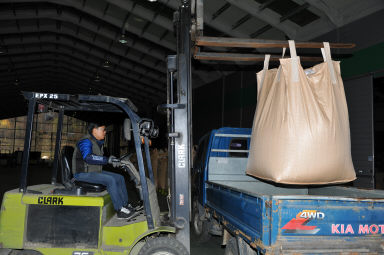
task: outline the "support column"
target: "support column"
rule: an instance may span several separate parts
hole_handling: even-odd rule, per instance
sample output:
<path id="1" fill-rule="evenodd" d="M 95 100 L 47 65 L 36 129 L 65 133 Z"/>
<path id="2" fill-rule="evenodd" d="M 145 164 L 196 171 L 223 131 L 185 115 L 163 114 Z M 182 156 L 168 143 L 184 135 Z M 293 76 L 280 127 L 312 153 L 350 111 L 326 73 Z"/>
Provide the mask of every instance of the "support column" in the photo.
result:
<path id="1" fill-rule="evenodd" d="M 59 160 L 62 136 L 62 130 L 63 122 L 64 110 L 62 109 L 60 109 L 58 118 L 57 129 L 56 138 L 55 149 L 54 160 L 52 169 L 52 173 L 51 184 L 56 184 L 57 178 L 57 173 Z"/>
<path id="2" fill-rule="evenodd" d="M 25 138 L 23 155 L 22 164 L 20 184 L 19 191 L 25 193 L 27 188 L 27 180 L 28 168 L 30 151 L 32 134 L 33 121 L 36 102 L 35 98 L 30 98 L 32 99 L 29 99 L 28 109 L 28 113 L 26 127 L 26 131 Z"/>

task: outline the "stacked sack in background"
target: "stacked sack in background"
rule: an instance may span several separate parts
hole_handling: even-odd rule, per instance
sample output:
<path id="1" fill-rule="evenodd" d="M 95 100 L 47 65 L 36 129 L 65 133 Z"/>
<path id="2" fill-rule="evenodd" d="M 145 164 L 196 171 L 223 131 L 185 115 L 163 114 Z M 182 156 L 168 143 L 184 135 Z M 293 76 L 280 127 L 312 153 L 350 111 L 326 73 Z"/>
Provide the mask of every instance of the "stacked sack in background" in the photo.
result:
<path id="1" fill-rule="evenodd" d="M 162 190 L 168 190 L 168 153 L 167 149 L 163 149 L 157 150 L 159 149 L 155 148 L 150 151 L 151 162 L 156 188 Z M 131 161 L 135 166 L 138 171 L 137 157 L 135 152 L 134 154 L 132 154 L 130 158 Z M 146 169 L 146 175 L 148 178 L 147 166 L 145 157 L 145 153 L 143 153 L 145 169 Z"/>
<path id="2" fill-rule="evenodd" d="M 159 150 L 155 148 L 151 152 L 151 157 L 152 167 L 156 184 L 157 189 L 167 190 L 168 188 L 168 153 L 167 149 L 161 149 Z"/>
<path id="3" fill-rule="evenodd" d="M 281 59 L 279 68 L 268 70 L 269 55 L 266 56 L 263 70 L 257 74 L 258 90 L 258 98 L 256 111 L 253 124 L 249 156 L 246 173 L 253 176 L 279 183 L 292 184 L 318 184 L 341 183 L 353 181 L 356 177 L 352 162 L 350 148 L 350 137 L 348 112 L 339 63 L 331 59 L 329 44 L 325 42 L 322 50 L 324 62 L 309 69 L 303 69 L 297 56 L 294 41 L 289 41 L 291 58 Z"/>

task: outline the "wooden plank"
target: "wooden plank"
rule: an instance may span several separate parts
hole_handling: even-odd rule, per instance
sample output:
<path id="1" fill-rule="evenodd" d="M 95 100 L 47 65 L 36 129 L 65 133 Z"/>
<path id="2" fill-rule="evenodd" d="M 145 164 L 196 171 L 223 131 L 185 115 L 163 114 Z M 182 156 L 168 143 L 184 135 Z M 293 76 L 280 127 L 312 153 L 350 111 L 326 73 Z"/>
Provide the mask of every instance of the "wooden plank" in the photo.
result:
<path id="1" fill-rule="evenodd" d="M 265 55 L 259 54 L 248 54 L 228 53 L 206 52 L 196 52 L 193 57 L 195 58 L 193 59 L 204 60 L 229 61 L 249 61 L 260 62 L 264 61 L 265 57 Z M 303 62 L 322 62 L 324 58 L 320 57 L 315 57 L 301 56 L 300 59 Z M 279 61 L 280 58 L 281 60 L 281 55 L 271 55 L 270 61 Z"/>
<path id="2" fill-rule="evenodd" d="M 237 38 L 215 37 L 196 37 L 195 45 L 199 46 L 222 47 L 227 47 L 250 48 L 289 48 L 288 41 L 278 40 L 267 40 L 257 39 Z M 322 48 L 324 47 L 322 42 L 295 42 L 296 48 Z M 354 48 L 356 45 L 353 43 L 330 43 L 331 48 L 347 49 Z"/>

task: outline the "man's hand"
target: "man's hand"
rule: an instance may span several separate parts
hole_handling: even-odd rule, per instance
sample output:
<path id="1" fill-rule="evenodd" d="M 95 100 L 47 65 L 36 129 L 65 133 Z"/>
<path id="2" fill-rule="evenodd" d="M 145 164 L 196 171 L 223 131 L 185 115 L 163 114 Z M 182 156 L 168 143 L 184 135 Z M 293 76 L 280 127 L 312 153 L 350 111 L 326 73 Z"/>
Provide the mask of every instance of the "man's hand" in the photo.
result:
<path id="1" fill-rule="evenodd" d="M 108 163 L 112 165 L 114 168 L 122 166 L 121 165 L 120 159 L 118 159 L 114 156 L 110 156 L 108 160 Z"/>

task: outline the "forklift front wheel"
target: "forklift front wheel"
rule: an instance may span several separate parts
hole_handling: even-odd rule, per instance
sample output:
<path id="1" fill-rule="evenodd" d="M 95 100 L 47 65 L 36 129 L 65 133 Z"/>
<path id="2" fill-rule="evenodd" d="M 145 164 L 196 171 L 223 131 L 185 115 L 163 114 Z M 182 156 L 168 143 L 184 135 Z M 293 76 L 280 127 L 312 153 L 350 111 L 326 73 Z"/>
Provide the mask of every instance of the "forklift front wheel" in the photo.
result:
<path id="1" fill-rule="evenodd" d="M 175 239 L 171 237 L 159 237 L 155 238 L 149 239 L 141 249 L 138 255 L 188 255 L 188 253 L 185 247 L 179 242 Z"/>

